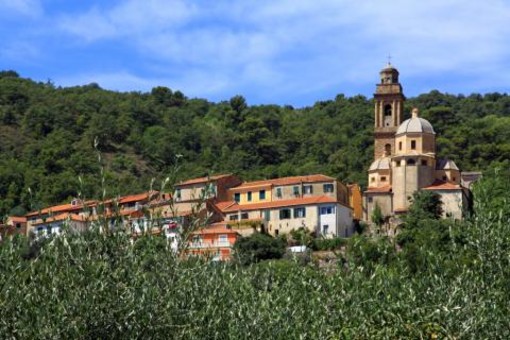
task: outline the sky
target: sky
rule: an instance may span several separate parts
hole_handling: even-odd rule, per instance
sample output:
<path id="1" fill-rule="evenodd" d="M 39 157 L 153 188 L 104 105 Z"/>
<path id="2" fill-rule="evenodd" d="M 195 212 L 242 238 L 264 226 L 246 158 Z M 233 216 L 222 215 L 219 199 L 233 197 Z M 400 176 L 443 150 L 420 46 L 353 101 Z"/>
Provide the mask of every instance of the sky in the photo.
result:
<path id="1" fill-rule="evenodd" d="M 408 98 L 434 90 L 455 94 L 510 92 L 510 0 L 287 0 L 102 0 L 0 0 L 0 70 L 14 70 L 24 77 L 65 87 L 97 83 L 103 88 L 118 91 L 149 91 L 157 85 L 181 91 L 189 98 L 203 98 L 216 102 L 242 94 L 250 105 L 267 104 L 290 105 L 297 107 L 309 106 L 320 100 L 334 99 L 337 94 L 372 96 L 379 78 L 379 71 L 390 61 L 400 72 L 400 81 Z"/>

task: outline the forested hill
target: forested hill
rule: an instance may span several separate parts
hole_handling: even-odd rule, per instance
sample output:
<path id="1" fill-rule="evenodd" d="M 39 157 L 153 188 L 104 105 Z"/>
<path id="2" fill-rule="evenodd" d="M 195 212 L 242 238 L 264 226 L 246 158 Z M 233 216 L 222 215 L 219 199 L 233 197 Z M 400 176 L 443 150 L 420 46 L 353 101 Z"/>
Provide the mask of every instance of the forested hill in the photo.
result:
<path id="1" fill-rule="evenodd" d="M 98 197 L 101 189 L 101 165 L 105 165 L 107 190 L 110 196 L 149 189 L 151 178 L 161 179 L 168 175 L 178 159 L 182 167 L 178 174 L 182 178 L 202 176 L 208 173 L 234 172 L 246 180 L 303 174 L 322 173 L 336 177 L 345 182 L 366 183 L 366 171 L 372 159 L 373 99 L 360 96 L 349 98 L 339 95 L 333 100 L 317 102 L 313 107 L 298 109 L 273 105 L 249 106 L 241 95 L 219 103 L 212 103 L 202 99 L 189 99 L 183 93 L 158 86 L 149 93 L 122 93 L 103 90 L 97 84 L 68 88 L 58 88 L 50 83 L 39 83 L 19 77 L 14 71 L 0 72 L 0 214 L 20 214 L 40 206 L 66 201 L 80 193 L 86 198 Z M 496 93 L 483 95 L 455 96 L 432 91 L 406 101 L 406 118 L 413 106 L 420 108 L 421 115 L 432 123 L 438 136 L 438 156 L 450 157 L 464 170 L 483 170 L 498 163 L 509 166 L 510 152 L 510 96 Z M 94 147 L 95 138 L 102 155 L 100 164 Z"/>

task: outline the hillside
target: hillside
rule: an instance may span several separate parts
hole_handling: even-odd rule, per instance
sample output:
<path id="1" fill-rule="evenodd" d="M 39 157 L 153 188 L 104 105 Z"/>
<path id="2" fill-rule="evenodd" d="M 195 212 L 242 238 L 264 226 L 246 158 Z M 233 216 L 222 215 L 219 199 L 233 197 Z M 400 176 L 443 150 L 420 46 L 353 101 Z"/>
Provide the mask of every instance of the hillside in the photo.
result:
<path id="1" fill-rule="evenodd" d="M 86 197 L 98 197 L 101 189 L 101 164 L 105 167 L 106 188 L 109 196 L 148 189 L 152 178 L 157 180 L 167 176 L 180 160 L 179 178 L 189 178 L 215 172 L 233 172 L 245 179 L 265 178 L 322 172 L 348 182 L 366 183 L 366 172 L 373 155 L 373 104 L 371 99 L 360 96 L 348 98 L 340 94 L 333 100 L 317 102 L 314 106 L 298 109 L 273 105 L 249 106 L 242 96 L 235 96 L 228 101 L 212 103 L 202 99 L 189 99 L 182 92 L 156 86 L 150 93 L 120 93 L 101 89 L 97 84 L 68 88 L 55 87 L 51 82 L 40 83 L 19 77 L 15 71 L 3 71 L 0 75 L 0 214 L 20 214 L 41 206 L 65 201 L 80 193 Z M 432 123 L 438 136 L 438 155 L 453 158 L 462 170 L 483 170 L 500 163 L 510 164 L 510 97 L 506 94 L 449 95 L 433 91 L 407 100 L 405 110 L 407 118 L 413 105 L 421 109 L 421 115 Z M 95 139 L 102 157 L 100 162 L 94 146 Z"/>

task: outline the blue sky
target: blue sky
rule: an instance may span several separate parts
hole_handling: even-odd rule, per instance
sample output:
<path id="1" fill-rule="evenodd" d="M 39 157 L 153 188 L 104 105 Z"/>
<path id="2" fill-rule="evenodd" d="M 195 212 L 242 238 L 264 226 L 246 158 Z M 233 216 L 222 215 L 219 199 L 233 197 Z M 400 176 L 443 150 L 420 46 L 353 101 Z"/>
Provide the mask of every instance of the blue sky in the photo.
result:
<path id="1" fill-rule="evenodd" d="M 59 86 L 74 86 L 97 82 L 103 88 L 122 91 L 147 91 L 159 85 L 182 91 L 185 95 L 217 101 L 226 100 L 237 94 L 244 95 L 249 104 L 288 104 L 298 107 L 310 105 L 319 100 L 333 99 L 337 94 L 372 96 L 379 73 L 391 53 L 393 64 L 399 69 L 405 94 L 410 97 L 435 89 L 453 94 L 508 92 L 510 85 L 510 0 L 432 0 L 422 1 L 387 0 L 230 0 L 127 0 L 123 1 L 43 0 L 0 0 L 0 69 L 14 69 L 23 76 L 39 81 L 50 80 Z"/>

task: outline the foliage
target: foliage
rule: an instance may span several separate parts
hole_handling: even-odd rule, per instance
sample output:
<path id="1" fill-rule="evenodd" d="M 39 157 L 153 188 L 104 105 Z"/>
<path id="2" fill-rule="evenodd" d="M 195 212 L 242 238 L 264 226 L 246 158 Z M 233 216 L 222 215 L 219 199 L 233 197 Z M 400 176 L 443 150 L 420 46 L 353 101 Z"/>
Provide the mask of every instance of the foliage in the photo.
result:
<path id="1" fill-rule="evenodd" d="M 316 238 L 312 241 L 311 246 L 312 249 L 317 251 L 334 250 L 340 249 L 341 247 L 346 245 L 347 243 L 347 239 L 336 237 L 334 238 Z"/>
<path id="2" fill-rule="evenodd" d="M 448 225 L 450 240 L 441 247 L 431 247 L 424 234 L 420 243 L 406 243 L 398 253 L 390 239 L 383 237 L 371 238 L 356 236 L 349 240 L 345 261 L 333 272 L 287 260 L 271 260 L 243 266 L 232 263 L 209 263 L 194 259 L 185 260 L 177 258 L 169 251 L 166 239 L 147 235 L 132 241 L 128 235 L 118 232 L 105 235 L 93 231 L 49 239 L 27 252 L 27 240 L 18 237 L 0 244 L 0 308 L 0 334 L 6 338 L 124 338 L 226 339 L 263 338 L 285 339 L 392 338 L 508 338 L 510 334 L 508 326 L 510 267 L 510 222 L 507 205 L 496 205 L 510 196 L 509 192 L 498 192 L 508 178 L 501 175 L 487 173 L 477 187 L 480 195 L 475 197 L 473 217 L 465 221 Z"/>
<path id="3" fill-rule="evenodd" d="M 373 136 L 373 101 L 362 96 L 348 97 L 339 94 L 334 100 L 320 101 L 310 107 L 295 109 L 289 106 L 266 105 L 250 106 L 240 94 L 217 104 L 201 99 L 190 99 L 179 91 L 160 86 L 147 93 L 132 92 L 124 93 L 103 90 L 96 84 L 66 88 L 56 87 L 50 83 L 36 82 L 20 77 L 15 71 L 2 71 L 0 75 L 0 134 L 2 141 L 0 148 L 0 215 L 5 215 L 16 206 L 29 212 L 36 205 L 44 206 L 65 202 L 78 194 L 77 177 L 81 177 L 84 184 L 82 195 L 88 198 L 99 197 L 99 167 L 95 159 L 93 141 L 97 137 L 104 156 L 107 178 L 106 189 L 112 196 L 140 191 L 148 187 L 152 177 L 162 177 L 175 165 L 175 154 L 182 154 L 185 164 L 178 179 L 202 176 L 212 172 L 234 172 L 247 180 L 317 173 L 331 175 L 345 182 L 357 182 L 366 186 L 366 170 L 372 160 Z M 493 163 L 503 164 L 510 159 L 510 97 L 506 94 L 455 96 L 433 91 L 408 100 L 405 115 L 413 105 L 419 107 L 424 118 L 429 119 L 438 133 L 438 156 L 453 158 L 462 170 L 486 170 Z M 33 194 L 32 200 L 28 192 L 29 187 Z"/>
<path id="4" fill-rule="evenodd" d="M 376 203 L 373 209 L 371 217 L 372 222 L 376 224 L 377 227 L 381 227 L 383 224 L 385 219 L 382 213 L 380 206 Z"/>
<path id="5" fill-rule="evenodd" d="M 238 239 L 234 246 L 234 251 L 236 259 L 242 264 L 248 264 L 270 259 L 279 259 L 285 254 L 286 242 L 279 238 L 274 238 L 267 234 L 255 232 L 255 233 L 249 236 Z"/>
<path id="6" fill-rule="evenodd" d="M 441 197 L 438 193 L 432 191 L 424 190 L 414 192 L 411 200 L 411 204 L 408 212 L 406 218 L 415 220 L 424 219 L 440 219 L 443 213 Z"/>

